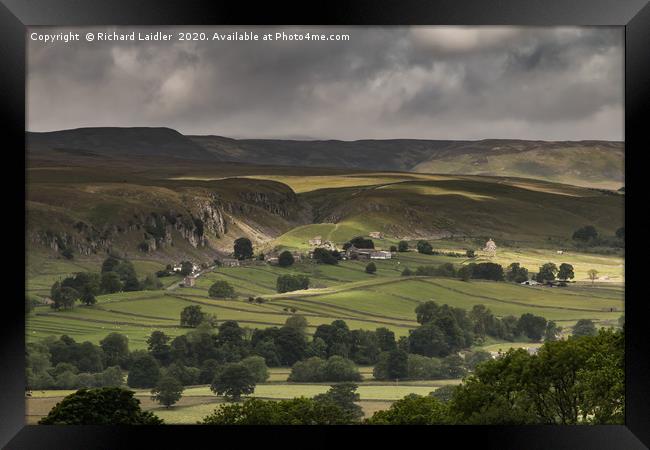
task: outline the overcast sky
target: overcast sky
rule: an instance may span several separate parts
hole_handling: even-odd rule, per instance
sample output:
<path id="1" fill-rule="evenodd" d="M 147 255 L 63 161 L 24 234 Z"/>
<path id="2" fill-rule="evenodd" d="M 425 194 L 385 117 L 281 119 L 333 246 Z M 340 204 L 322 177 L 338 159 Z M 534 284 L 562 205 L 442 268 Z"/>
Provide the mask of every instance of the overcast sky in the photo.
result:
<path id="1" fill-rule="evenodd" d="M 45 34 L 73 30 L 81 33 L 81 42 L 46 44 L 28 39 L 28 130 L 44 131 L 92 126 L 166 126 L 187 134 L 212 134 L 239 138 L 376 139 L 399 138 L 452 139 L 510 138 L 553 140 L 592 139 L 623 140 L 623 28 L 440 27 L 305 27 L 301 28 L 197 27 L 48 29 L 35 27 L 29 30 Z M 253 31 L 261 34 L 278 32 L 349 33 L 350 41 L 198 42 L 85 42 L 85 32 L 110 31 L 128 32 L 175 31 L 233 32 Z"/>

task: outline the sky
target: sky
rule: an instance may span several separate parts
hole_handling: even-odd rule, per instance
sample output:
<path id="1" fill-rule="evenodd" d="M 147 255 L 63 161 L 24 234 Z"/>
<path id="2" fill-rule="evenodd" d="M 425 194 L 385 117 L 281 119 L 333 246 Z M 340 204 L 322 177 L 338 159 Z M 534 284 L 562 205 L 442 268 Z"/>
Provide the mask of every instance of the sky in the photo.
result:
<path id="1" fill-rule="evenodd" d="M 615 140 L 624 140 L 624 99 L 623 28 L 598 27 L 433 27 L 156 27 L 30 28 L 28 34 L 27 127 L 30 132 L 101 126 L 140 127 L 170 127 L 184 134 L 217 135 L 239 138 L 326 139 L 454 139 Z M 349 34 L 348 41 L 213 41 L 213 33 L 226 34 L 237 31 L 258 33 L 304 33 Z M 85 41 L 85 32 L 146 33 L 160 31 L 174 35 L 172 42 Z M 71 31 L 80 33 L 81 41 L 49 43 L 29 39 L 30 33 L 52 34 Z M 176 32 L 205 32 L 209 41 L 177 41 Z"/>

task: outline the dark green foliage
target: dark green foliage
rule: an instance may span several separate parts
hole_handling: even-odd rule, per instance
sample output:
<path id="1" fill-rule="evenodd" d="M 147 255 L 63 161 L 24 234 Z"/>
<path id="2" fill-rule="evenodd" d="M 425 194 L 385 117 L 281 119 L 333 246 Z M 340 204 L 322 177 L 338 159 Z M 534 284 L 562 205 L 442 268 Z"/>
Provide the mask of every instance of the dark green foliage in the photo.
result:
<path id="1" fill-rule="evenodd" d="M 303 331 L 292 327 L 283 326 L 278 332 L 274 340 L 276 351 L 281 365 L 292 365 L 297 361 L 305 357 L 307 348 L 307 345 Z"/>
<path id="2" fill-rule="evenodd" d="M 308 289 L 309 285 L 309 278 L 303 275 L 288 275 L 282 275 L 277 278 L 276 287 L 278 293 L 282 293 L 287 292 L 298 290 Z"/>
<path id="3" fill-rule="evenodd" d="M 384 327 L 380 327 L 375 330 L 375 333 L 380 351 L 389 351 L 396 350 L 397 346 L 394 332 Z"/>
<path id="4" fill-rule="evenodd" d="M 80 298 L 80 293 L 73 288 L 69 287 L 53 287 L 51 294 L 52 302 L 51 307 L 57 310 L 62 308 L 67 309 L 72 309 L 76 300 Z"/>
<path id="5" fill-rule="evenodd" d="M 573 266 L 571 264 L 563 263 L 562 263 L 559 268 L 558 275 L 557 274 L 558 279 L 567 281 L 565 280 L 573 279 L 575 275 Z"/>
<path id="6" fill-rule="evenodd" d="M 470 249 L 466 251 L 466 254 L 467 258 L 474 258 L 475 256 L 475 251 L 471 249 Z"/>
<path id="7" fill-rule="evenodd" d="M 472 277 L 472 267 L 468 266 L 463 266 L 458 269 L 457 273 L 457 277 L 464 281 L 469 281 Z"/>
<path id="8" fill-rule="evenodd" d="M 528 280 L 528 268 L 521 267 L 519 263 L 511 263 L 506 270 L 505 276 L 507 281 L 518 283 L 521 283 Z"/>
<path id="9" fill-rule="evenodd" d="M 119 292 L 123 289 L 123 285 L 118 274 L 111 271 L 102 273 L 100 286 L 103 293 L 112 293 Z"/>
<path id="10" fill-rule="evenodd" d="M 414 272 L 410 269 L 407 267 L 405 267 L 402 272 L 401 275 L 402 276 L 410 276 L 414 275 Z"/>
<path id="11" fill-rule="evenodd" d="M 218 280 L 210 286 L 208 293 L 210 297 L 215 298 L 235 298 L 236 296 L 235 291 L 231 284 L 224 280 Z"/>
<path id="12" fill-rule="evenodd" d="M 363 237 L 355 237 L 348 242 L 344 244 L 343 249 L 346 250 L 352 246 L 361 249 L 375 249 L 374 243 L 371 239 L 367 239 Z"/>
<path id="13" fill-rule="evenodd" d="M 129 357 L 128 338 L 120 333 L 112 332 L 100 341 L 100 347 L 102 348 L 107 366 L 120 366 L 125 367 Z"/>
<path id="14" fill-rule="evenodd" d="M 293 254 L 289 251 L 284 251 L 279 255 L 278 260 L 278 265 L 282 267 L 288 267 L 294 264 L 294 259 Z"/>
<path id="15" fill-rule="evenodd" d="M 138 399 L 134 398 L 134 392 L 116 387 L 105 387 L 94 389 L 82 389 L 66 397 L 51 410 L 47 416 L 40 420 L 38 424 L 49 425 L 154 425 L 163 424 L 162 420 L 150 412 L 142 411 Z"/>
<path id="16" fill-rule="evenodd" d="M 581 319 L 576 322 L 573 328 L 572 334 L 575 336 L 593 336 L 597 334 L 597 330 L 595 325 L 593 321 L 589 319 Z"/>
<path id="17" fill-rule="evenodd" d="M 445 403 L 431 396 L 421 396 L 414 394 L 410 394 L 404 398 L 393 403 L 389 409 L 375 412 L 372 417 L 364 422 L 371 425 L 436 425 L 448 423 L 448 408 Z"/>
<path id="18" fill-rule="evenodd" d="M 431 254 L 433 253 L 433 249 L 429 242 L 424 240 L 420 240 L 417 244 L 417 251 L 422 254 Z"/>
<path id="19" fill-rule="evenodd" d="M 359 386 L 353 383 L 345 382 L 330 387 L 330 389 L 325 393 L 314 396 L 313 400 L 317 402 L 326 403 L 332 403 L 338 406 L 348 416 L 356 420 L 363 418 L 363 411 L 361 407 L 355 403 L 361 399 L 359 395 L 356 391 Z"/>
<path id="20" fill-rule="evenodd" d="M 101 273 L 105 273 L 114 271 L 115 268 L 120 264 L 120 260 L 112 256 L 110 256 L 102 262 Z"/>
<path id="21" fill-rule="evenodd" d="M 401 240 L 403 241 L 399 241 L 398 246 L 398 251 L 401 252 L 407 252 L 409 248 L 409 245 L 407 241 Z"/>
<path id="22" fill-rule="evenodd" d="M 270 375 L 267 367 L 264 358 L 260 356 L 250 356 L 245 358 L 240 362 L 253 374 L 256 383 L 263 383 L 267 381 Z"/>
<path id="23" fill-rule="evenodd" d="M 198 305 L 189 305 L 182 310 L 180 316 L 180 326 L 185 327 L 190 327 L 194 328 L 203 322 L 206 314 L 201 311 L 201 307 Z"/>
<path id="24" fill-rule="evenodd" d="M 168 408 L 180 400 L 184 389 L 182 383 L 172 376 L 165 376 L 157 383 L 156 387 L 152 389 L 151 394 L 152 394 L 151 399 L 163 405 Z"/>
<path id="25" fill-rule="evenodd" d="M 554 263 L 546 263 L 540 267 L 537 276 L 537 281 L 541 283 L 553 281 L 555 280 L 558 273 L 558 268 Z"/>
<path id="26" fill-rule="evenodd" d="M 81 372 L 101 372 L 104 367 L 102 361 L 104 357 L 101 348 L 87 341 L 82 343 L 77 343 L 70 337 L 63 335 L 58 340 L 47 341 L 47 347 L 50 354 L 51 365 L 55 366 L 60 363 L 68 363 L 73 365 Z"/>
<path id="27" fill-rule="evenodd" d="M 166 370 L 163 371 L 164 377 L 171 377 L 178 381 L 180 384 L 185 386 L 198 384 L 199 380 L 200 373 L 200 369 L 193 367 L 187 367 L 181 363 L 175 362 L 168 366 Z"/>
<path id="28" fill-rule="evenodd" d="M 233 249 L 234 251 L 234 257 L 240 260 L 250 259 L 253 255 L 253 249 L 252 242 L 247 238 L 242 237 L 235 240 Z"/>
<path id="29" fill-rule="evenodd" d="M 616 230 L 615 235 L 618 238 L 624 241 L 625 239 L 625 227 L 621 227 Z"/>
<path id="30" fill-rule="evenodd" d="M 373 376 L 377 379 L 388 379 L 392 380 L 399 379 L 404 379 L 408 378 L 408 353 L 401 349 L 397 349 L 389 352 L 384 352 L 379 355 L 378 361 L 373 370 Z"/>
<path id="31" fill-rule="evenodd" d="M 189 261 L 182 261 L 180 265 L 181 269 L 179 273 L 182 276 L 187 276 L 192 274 L 193 268 L 193 264 Z"/>
<path id="32" fill-rule="evenodd" d="M 141 288 L 144 290 L 157 290 L 162 289 L 163 285 L 158 276 L 154 274 L 148 274 L 145 278 L 141 284 Z M 164 276 L 167 276 L 167 272 L 164 272 Z"/>
<path id="33" fill-rule="evenodd" d="M 366 265 L 365 272 L 369 274 L 373 274 L 376 273 L 377 269 L 377 268 L 374 262 L 371 262 Z"/>
<path id="34" fill-rule="evenodd" d="M 171 360 L 171 348 L 169 344 L 170 338 L 161 331 L 153 331 L 151 335 L 147 338 L 148 350 L 151 355 L 163 366 L 167 366 Z"/>
<path id="35" fill-rule="evenodd" d="M 544 340 L 547 341 L 553 341 L 557 340 L 558 334 L 562 331 L 562 327 L 558 327 L 556 323 L 553 321 L 548 321 L 547 324 L 544 335 Z"/>
<path id="36" fill-rule="evenodd" d="M 455 423 L 503 425 L 540 423 L 545 424 L 574 424 L 581 423 L 622 424 L 624 416 L 624 345 L 623 333 L 601 330 L 597 335 L 545 343 L 534 357 L 522 349 L 508 351 L 504 356 L 481 364 L 454 393 L 450 406 L 450 416 Z"/>
<path id="37" fill-rule="evenodd" d="M 576 230 L 573 234 L 572 239 L 577 241 L 586 242 L 592 241 L 598 239 L 598 233 L 594 226 L 588 225 Z"/>
<path id="38" fill-rule="evenodd" d="M 518 325 L 518 332 L 534 341 L 540 341 L 545 332 L 548 323 L 544 317 L 534 315 L 529 313 L 525 313 L 519 318 Z"/>
<path id="39" fill-rule="evenodd" d="M 441 365 L 441 369 L 443 373 L 445 378 L 461 378 L 466 375 L 467 372 L 465 367 L 463 358 L 456 354 L 451 354 L 442 359 Z"/>
<path id="40" fill-rule="evenodd" d="M 135 388 L 149 388 L 153 387 L 158 383 L 160 376 L 160 368 L 158 363 L 154 357 L 147 353 L 137 353 L 132 357 L 132 361 L 130 365 L 127 381 L 128 386 Z"/>
<path id="41" fill-rule="evenodd" d="M 498 264 L 489 262 L 482 263 L 471 263 L 466 266 L 471 268 L 471 278 L 476 279 L 481 279 L 497 281 L 503 281 L 505 278 L 504 271 L 502 266 Z"/>
<path id="42" fill-rule="evenodd" d="M 492 358 L 489 352 L 484 351 L 480 350 L 476 350 L 466 354 L 464 364 L 469 370 L 474 371 L 478 365 L 486 361 L 490 361 Z"/>
<path id="43" fill-rule="evenodd" d="M 456 389 L 456 386 L 450 385 L 446 385 L 438 388 L 434 391 L 429 394 L 432 397 L 444 403 L 447 403 L 452 400 L 454 393 Z"/>
<path id="44" fill-rule="evenodd" d="M 302 361 L 298 361 L 292 366 L 292 370 L 288 380 L 292 382 L 326 382 L 361 381 L 362 378 L 356 366 L 351 360 L 335 355 L 326 360 L 316 357 L 312 357 Z"/>
<path id="45" fill-rule="evenodd" d="M 313 254 L 313 259 L 317 262 L 323 264 L 327 264 L 334 265 L 338 264 L 339 259 L 335 256 L 333 252 L 324 248 L 318 248 L 314 249 Z"/>
<path id="46" fill-rule="evenodd" d="M 301 397 L 290 400 L 272 401 L 265 401 L 257 399 L 249 399 L 241 403 L 219 405 L 214 412 L 203 419 L 200 423 L 210 425 L 346 425 L 355 423 L 355 419 L 330 400 L 318 400 Z"/>
<path id="47" fill-rule="evenodd" d="M 256 382 L 255 376 L 243 363 L 229 363 L 223 367 L 223 369 L 218 372 L 213 381 L 210 388 L 215 394 L 223 396 L 234 401 L 239 401 L 241 396 L 253 393 L 255 388 Z"/>

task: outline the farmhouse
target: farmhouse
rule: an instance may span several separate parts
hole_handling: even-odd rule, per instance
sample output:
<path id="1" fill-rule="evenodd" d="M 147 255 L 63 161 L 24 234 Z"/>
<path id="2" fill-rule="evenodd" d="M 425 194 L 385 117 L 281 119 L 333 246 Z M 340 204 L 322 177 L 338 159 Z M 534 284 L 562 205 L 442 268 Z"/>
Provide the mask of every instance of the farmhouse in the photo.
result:
<path id="1" fill-rule="evenodd" d="M 371 254 L 376 251 L 369 249 L 359 249 L 353 245 L 348 248 L 346 252 L 346 256 L 351 260 L 360 259 L 371 259 Z"/>
<path id="2" fill-rule="evenodd" d="M 236 259 L 229 258 L 225 258 L 220 261 L 223 267 L 239 267 L 240 265 L 240 261 Z"/>
<path id="3" fill-rule="evenodd" d="M 520 283 L 521 285 L 534 286 L 532 285 L 537 285 L 541 284 L 534 280 L 527 280 L 525 281 Z"/>
<path id="4" fill-rule="evenodd" d="M 372 259 L 384 259 L 382 260 L 391 259 L 392 257 L 392 253 L 388 251 L 372 251 L 370 255 L 371 260 Z"/>
<path id="5" fill-rule="evenodd" d="M 192 276 L 186 276 L 185 278 L 184 276 L 183 285 L 185 287 L 194 287 L 195 285 L 195 283 L 196 277 Z"/>
<path id="6" fill-rule="evenodd" d="M 369 237 L 377 239 L 382 239 L 382 233 L 378 231 L 374 231 L 369 233 Z"/>
<path id="7" fill-rule="evenodd" d="M 315 236 L 315 237 L 309 240 L 309 245 L 314 246 L 318 246 L 322 244 L 322 237 L 320 236 Z"/>

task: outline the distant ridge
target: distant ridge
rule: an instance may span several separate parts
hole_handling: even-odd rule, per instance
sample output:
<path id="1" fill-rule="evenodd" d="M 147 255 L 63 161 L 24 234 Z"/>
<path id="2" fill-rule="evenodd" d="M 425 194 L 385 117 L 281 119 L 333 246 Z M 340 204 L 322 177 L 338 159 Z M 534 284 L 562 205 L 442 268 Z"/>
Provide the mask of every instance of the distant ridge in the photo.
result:
<path id="1" fill-rule="evenodd" d="M 117 157 L 140 156 L 167 157 L 193 159 L 214 159 L 214 157 L 202 147 L 177 131 L 169 128 L 158 128 L 136 127 L 132 128 L 102 127 L 100 128 L 83 128 L 49 132 L 31 132 L 27 133 L 28 150 L 36 153 L 51 152 L 90 157 Z"/>
<path id="2" fill-rule="evenodd" d="M 49 159 L 62 160 L 73 157 L 86 158 L 127 158 L 131 156 L 231 162 L 262 165 L 272 165 L 451 174 L 507 176 L 529 178 L 596 188 L 616 190 L 624 186 L 624 144 L 620 142 L 590 140 L 576 141 L 551 141 L 504 139 L 466 140 L 437 140 L 403 139 L 343 141 L 337 140 L 301 140 L 237 139 L 221 136 L 185 136 L 172 129 L 139 127 L 133 128 L 106 127 L 102 128 L 83 128 L 50 132 L 27 133 L 28 149 L 33 156 L 45 156 Z"/>

